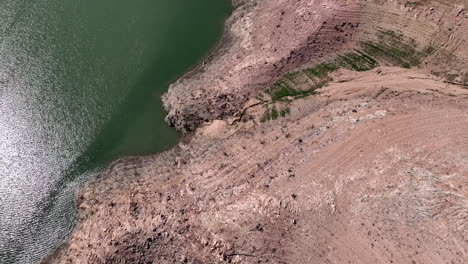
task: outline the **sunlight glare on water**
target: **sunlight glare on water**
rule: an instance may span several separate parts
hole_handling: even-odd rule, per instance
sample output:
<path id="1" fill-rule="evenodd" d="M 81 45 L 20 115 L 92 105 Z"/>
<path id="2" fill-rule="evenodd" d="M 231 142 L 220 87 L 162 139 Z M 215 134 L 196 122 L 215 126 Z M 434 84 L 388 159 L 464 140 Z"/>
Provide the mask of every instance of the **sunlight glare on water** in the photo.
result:
<path id="1" fill-rule="evenodd" d="M 1 0 L 0 5 L 0 263 L 36 263 L 66 239 L 74 226 L 74 193 L 86 180 L 113 159 L 123 155 L 147 154 L 165 149 L 177 142 L 178 134 L 166 125 L 159 97 L 175 79 L 192 66 L 214 46 L 222 31 L 223 21 L 230 11 L 229 0 L 205 0 L 202 5 L 197 1 L 173 0 L 100 0 Z"/>

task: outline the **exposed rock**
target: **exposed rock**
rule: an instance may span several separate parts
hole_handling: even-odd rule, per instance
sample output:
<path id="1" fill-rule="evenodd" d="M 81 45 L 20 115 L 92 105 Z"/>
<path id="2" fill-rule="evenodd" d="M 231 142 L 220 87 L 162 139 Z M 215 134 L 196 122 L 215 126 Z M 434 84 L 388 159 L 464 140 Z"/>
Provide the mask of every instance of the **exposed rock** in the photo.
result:
<path id="1" fill-rule="evenodd" d="M 236 10 L 227 23 L 226 36 L 217 51 L 201 66 L 174 84 L 164 97 L 169 122 L 182 131 L 193 131 L 177 147 L 157 155 L 127 158 L 114 162 L 107 171 L 87 184 L 77 195 L 78 225 L 67 243 L 44 263 L 454 263 L 466 263 L 468 259 L 468 109 L 467 22 L 454 12 L 465 2 L 455 0 L 421 1 L 352 0 L 346 1 L 307 0 L 234 0 Z M 357 57 L 373 67 L 364 68 L 352 61 L 348 63 L 356 71 L 325 65 L 330 75 L 317 72 L 315 77 L 302 72 L 285 77 L 298 94 L 285 95 L 275 102 L 272 98 L 254 98 L 287 72 L 309 68 L 323 62 L 331 62 L 340 54 L 345 61 L 347 52 L 361 52 L 361 42 L 378 43 L 382 36 L 400 41 L 383 55 L 377 46 L 375 59 L 367 54 Z M 302 93 L 317 83 L 317 75 L 327 80 L 315 93 Z"/>
<path id="2" fill-rule="evenodd" d="M 461 70 L 468 68 L 467 45 L 465 37 L 468 33 L 466 22 L 457 28 L 456 32 L 448 30 L 463 21 L 462 16 L 453 20 L 452 11 L 463 12 L 463 7 L 455 0 L 423 1 L 413 1 L 410 6 L 407 1 L 374 0 L 370 1 L 356 0 L 336 1 L 314 0 L 296 0 L 292 1 L 272 0 L 268 1 L 252 0 L 234 1 L 236 8 L 232 16 L 226 23 L 225 35 L 218 48 L 207 60 L 205 64 L 198 67 L 173 84 L 163 98 L 164 106 L 168 114 L 166 118 L 167 122 L 181 131 L 193 132 L 197 126 L 207 121 L 239 115 L 245 102 L 255 94 L 272 83 L 285 73 L 294 69 L 308 67 L 333 58 L 339 53 L 353 50 L 359 42 L 373 40 L 377 32 L 383 30 L 399 31 L 421 45 L 421 49 L 434 47 L 437 52 L 427 59 L 425 67 L 442 74 L 454 68 Z M 401 6 L 411 9 L 400 9 L 397 3 Z"/>

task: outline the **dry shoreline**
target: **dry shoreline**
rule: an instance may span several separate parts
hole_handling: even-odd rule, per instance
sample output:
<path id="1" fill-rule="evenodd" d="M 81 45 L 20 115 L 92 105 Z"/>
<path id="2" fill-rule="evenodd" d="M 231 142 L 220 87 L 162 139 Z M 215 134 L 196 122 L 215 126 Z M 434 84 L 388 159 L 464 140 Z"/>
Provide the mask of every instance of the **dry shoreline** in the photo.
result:
<path id="1" fill-rule="evenodd" d="M 231 36 L 228 35 L 227 29 L 229 26 L 228 22 L 232 17 L 230 16 L 225 19 L 224 24 L 223 31 L 215 47 L 210 51 L 206 57 L 201 59 L 199 63 L 195 64 L 191 69 L 189 69 L 179 77 L 179 80 L 189 78 L 195 75 L 200 72 L 204 64 L 212 60 L 216 57 L 218 53 L 222 53 L 222 49 L 229 46 Z M 66 242 L 56 249 L 54 253 L 44 258 L 41 263 L 48 263 L 54 261 L 58 256 L 61 251 L 66 249 L 68 243 Z M 108 171 L 112 171 L 113 167 L 116 166 L 124 160 L 127 162 L 128 159 L 132 159 L 134 157 L 122 157 L 108 166 Z M 191 135 L 189 134 L 182 134 L 179 140 L 179 144 L 183 144 L 190 141 Z M 232 0 L 231 4 L 234 11 L 243 1 L 238 0 Z M 108 173 L 101 173 L 96 175 L 88 181 L 91 182 L 96 181 Z M 151 156 L 158 155 L 157 153 L 148 155 Z M 139 156 L 139 158 L 144 158 L 144 156 Z M 76 201 L 75 201 L 75 205 L 77 208 Z M 176 146 L 172 148 L 178 148 Z"/>
<path id="2" fill-rule="evenodd" d="M 421 1 L 409 7 L 402 1 L 345 1 L 305 0 L 285 1 L 233 0 L 235 10 L 226 23 L 226 31 L 217 47 L 202 66 L 196 67 L 174 83 L 163 98 L 168 122 L 187 134 L 174 149 L 150 156 L 125 158 L 115 162 L 99 177 L 93 179 L 77 194 L 78 224 L 69 241 L 43 263 L 390 263 L 441 263 L 447 260 L 457 263 L 468 261 L 468 187 L 466 183 L 468 158 L 468 110 L 468 91 L 462 84 L 468 81 L 468 45 L 465 37 L 468 32 L 468 15 L 463 7 L 466 2 L 454 0 Z M 417 58 L 376 53 L 372 59 L 365 57 L 365 63 L 379 62 L 363 72 L 342 67 L 326 74 L 327 82 L 316 95 L 298 99 L 291 95 L 282 101 L 258 99 L 259 93 L 269 96 L 265 89 L 288 72 L 309 68 L 323 62 L 333 63 L 336 58 L 363 48 L 359 43 L 371 40 L 374 46 L 381 38 L 391 39 L 403 54 L 409 46 Z M 317 82 L 306 69 L 284 81 L 300 90 Z M 276 118 L 263 123 L 267 111 L 277 111 Z M 419 63 L 407 70 L 400 67 L 409 60 Z M 286 114 L 278 119 L 280 110 Z"/>

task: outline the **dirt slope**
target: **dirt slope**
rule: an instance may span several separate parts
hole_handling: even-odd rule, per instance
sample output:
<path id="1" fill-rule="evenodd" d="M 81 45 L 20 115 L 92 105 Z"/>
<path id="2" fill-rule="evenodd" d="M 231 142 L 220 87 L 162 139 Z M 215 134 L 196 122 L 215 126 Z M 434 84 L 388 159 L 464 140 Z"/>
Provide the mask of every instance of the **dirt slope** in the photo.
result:
<path id="1" fill-rule="evenodd" d="M 187 75 L 172 86 L 165 98 L 169 121 L 181 130 L 192 131 L 172 150 L 152 156 L 127 158 L 114 162 L 105 173 L 86 185 L 77 195 L 78 226 L 67 243 L 44 263 L 425 263 L 468 263 L 468 160 L 467 15 L 463 8 L 467 1 L 365 1 L 275 0 L 263 1 L 233 1 L 238 8 L 227 24 L 228 31 L 223 44 L 203 66 Z"/>
<path id="2" fill-rule="evenodd" d="M 430 51 L 419 59 L 423 61 L 423 66 L 436 74 L 461 83 L 468 83 L 468 22 L 467 1 L 445 0 L 434 1 L 426 0 L 411 1 L 381 0 L 271 0 L 267 1 L 255 0 L 234 1 L 237 8 L 226 24 L 226 33 L 220 48 L 202 65 L 171 86 L 168 92 L 163 98 L 165 108 L 168 113 L 167 121 L 181 131 L 193 131 L 197 126 L 205 121 L 224 118 L 238 114 L 247 100 L 254 94 L 268 86 L 285 73 L 295 69 L 309 67 L 334 58 L 339 54 L 355 49 L 363 42 L 375 41 L 379 32 L 392 31 L 411 39 L 415 51 Z"/>
<path id="3" fill-rule="evenodd" d="M 468 133 L 468 90 L 454 85 L 442 83 L 428 75 L 398 68 L 379 68 L 369 72 L 359 73 L 343 70 L 334 74 L 335 82 L 321 89 L 320 94 L 294 101 L 291 105 L 291 114 L 284 118 L 256 125 L 254 120 L 234 126 L 215 124 L 200 129 L 188 146 L 182 143 L 176 149 L 153 157 L 128 159 L 116 163 L 109 171 L 108 176 L 89 184 L 79 195 L 80 224 L 68 244 L 50 263 L 191 263 L 412 263 L 465 263 L 468 258 Z"/>

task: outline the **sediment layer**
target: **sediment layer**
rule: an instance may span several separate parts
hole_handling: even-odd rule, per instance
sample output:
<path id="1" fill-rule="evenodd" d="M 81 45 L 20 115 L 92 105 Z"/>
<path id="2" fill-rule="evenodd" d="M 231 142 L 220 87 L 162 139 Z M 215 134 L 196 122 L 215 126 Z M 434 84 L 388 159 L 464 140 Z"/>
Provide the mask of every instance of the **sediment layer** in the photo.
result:
<path id="1" fill-rule="evenodd" d="M 68 243 L 43 262 L 50 263 L 390 263 L 465 263 L 468 259 L 468 73 L 468 15 L 465 10 L 466 1 L 327 1 L 323 0 L 269 1 L 244 0 L 233 2 L 236 9 L 226 24 L 226 32 L 221 45 L 203 64 L 171 86 L 164 99 L 168 122 L 188 134 L 174 149 L 152 156 L 127 158 L 114 162 L 107 171 L 87 184 L 77 195 L 78 224 Z"/>

